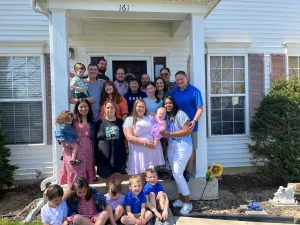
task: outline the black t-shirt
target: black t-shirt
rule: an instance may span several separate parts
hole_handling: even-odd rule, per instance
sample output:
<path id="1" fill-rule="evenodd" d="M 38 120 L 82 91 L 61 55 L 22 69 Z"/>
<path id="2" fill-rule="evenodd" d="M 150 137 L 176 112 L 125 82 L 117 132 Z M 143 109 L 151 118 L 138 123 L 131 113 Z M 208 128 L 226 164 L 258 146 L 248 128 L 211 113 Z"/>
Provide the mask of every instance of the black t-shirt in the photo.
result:
<path id="1" fill-rule="evenodd" d="M 105 75 L 99 74 L 98 74 L 96 78 L 97 80 L 103 83 L 106 81 L 109 81 L 110 80 L 109 77 L 108 77 L 104 74 Z"/>
<path id="2" fill-rule="evenodd" d="M 101 167 L 110 166 L 108 165 L 115 166 L 120 166 L 126 164 L 126 157 L 125 138 L 122 126 L 124 121 L 118 118 L 114 121 L 109 121 L 104 118 L 97 121 L 95 125 L 95 142 L 96 140 L 95 147 L 95 152 L 96 166 Z"/>

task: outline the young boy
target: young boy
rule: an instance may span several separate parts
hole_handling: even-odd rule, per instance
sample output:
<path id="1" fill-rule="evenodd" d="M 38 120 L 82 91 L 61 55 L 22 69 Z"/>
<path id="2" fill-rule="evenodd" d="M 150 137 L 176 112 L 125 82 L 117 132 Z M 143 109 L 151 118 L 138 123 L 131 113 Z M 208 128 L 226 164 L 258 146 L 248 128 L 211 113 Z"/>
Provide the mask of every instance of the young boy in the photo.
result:
<path id="1" fill-rule="evenodd" d="M 146 198 L 144 193 L 142 190 L 142 181 L 140 177 L 141 176 L 135 175 L 129 179 L 129 186 L 130 192 L 126 195 L 124 203 L 125 207 L 126 205 L 127 216 L 124 215 L 121 219 L 121 222 L 126 225 L 137 224 L 137 225 L 141 225 L 148 224 L 148 222 L 151 218 L 152 217 L 152 213 L 150 211 L 146 211 L 145 205 L 146 203 Z"/>
<path id="2" fill-rule="evenodd" d="M 83 78 L 84 78 L 84 73 L 86 70 L 85 66 L 81 63 L 77 63 L 74 65 L 75 77 L 71 79 L 70 85 L 70 89 L 73 90 L 74 90 L 74 96 L 76 99 L 83 98 L 87 98 L 91 95 L 90 94 L 88 91 L 88 87 Z"/>
<path id="3" fill-rule="evenodd" d="M 109 216 L 113 218 L 110 218 L 110 220 L 112 220 L 116 223 L 119 221 L 124 212 L 124 208 L 123 208 L 125 196 L 120 193 L 121 191 L 121 183 L 117 181 L 113 181 L 113 182 L 108 183 L 108 192 L 105 196 L 107 201 L 107 205 L 110 205 L 113 211 L 113 214 Z"/>
<path id="4" fill-rule="evenodd" d="M 167 196 L 161 184 L 157 183 L 158 179 L 157 171 L 153 168 L 149 168 L 145 173 L 147 183 L 145 185 L 143 190 L 146 196 L 147 203 L 146 204 L 149 209 L 156 215 L 156 218 L 155 225 L 169 225 L 168 221 L 168 213 L 169 201 Z"/>
<path id="5" fill-rule="evenodd" d="M 61 186 L 56 184 L 52 184 L 47 190 L 46 195 L 48 202 L 42 207 L 41 212 L 41 218 L 43 225 L 68 225 L 67 216 L 68 208 L 66 202 L 62 200 L 64 192 Z"/>

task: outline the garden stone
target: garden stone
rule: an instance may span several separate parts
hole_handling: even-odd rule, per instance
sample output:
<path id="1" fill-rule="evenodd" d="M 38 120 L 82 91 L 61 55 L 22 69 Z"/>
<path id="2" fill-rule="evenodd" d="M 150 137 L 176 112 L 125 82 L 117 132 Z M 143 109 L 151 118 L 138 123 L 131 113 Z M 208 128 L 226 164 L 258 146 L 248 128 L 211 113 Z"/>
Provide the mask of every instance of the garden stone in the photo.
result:
<path id="1" fill-rule="evenodd" d="M 288 187 L 284 188 L 283 186 L 280 186 L 276 193 L 274 195 L 273 202 L 277 204 L 278 205 L 283 205 L 285 206 L 290 205 L 297 205 L 297 201 L 294 198 L 294 188 L 292 187 Z"/>

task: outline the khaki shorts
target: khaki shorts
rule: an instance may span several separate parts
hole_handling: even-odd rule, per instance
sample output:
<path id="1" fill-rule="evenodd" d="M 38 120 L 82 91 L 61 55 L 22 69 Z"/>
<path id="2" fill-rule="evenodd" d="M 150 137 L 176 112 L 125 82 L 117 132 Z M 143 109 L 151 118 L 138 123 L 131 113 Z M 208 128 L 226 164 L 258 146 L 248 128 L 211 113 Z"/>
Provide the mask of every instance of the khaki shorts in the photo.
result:
<path id="1" fill-rule="evenodd" d="M 197 141 L 198 143 L 197 136 L 197 131 L 193 131 L 195 132 L 192 132 L 191 137 L 192 135 L 192 141 L 194 151 L 196 148 L 197 150 L 197 143 L 198 145 Z"/>

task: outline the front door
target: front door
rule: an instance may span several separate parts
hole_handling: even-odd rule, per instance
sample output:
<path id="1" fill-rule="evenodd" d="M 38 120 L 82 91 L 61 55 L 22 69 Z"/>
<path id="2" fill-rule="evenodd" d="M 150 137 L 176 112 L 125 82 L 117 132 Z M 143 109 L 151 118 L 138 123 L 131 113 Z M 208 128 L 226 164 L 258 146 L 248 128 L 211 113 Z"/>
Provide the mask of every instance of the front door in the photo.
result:
<path id="1" fill-rule="evenodd" d="M 112 62 L 113 74 L 116 74 L 116 70 L 121 67 L 122 68 L 124 68 L 125 72 L 126 76 L 127 74 L 127 78 L 126 80 L 128 81 L 130 76 L 134 75 L 138 80 L 141 80 L 141 76 L 145 73 L 147 73 L 147 61 L 143 60 L 139 61 L 123 61 L 113 60 Z M 115 76 L 114 79 L 115 81 Z"/>

